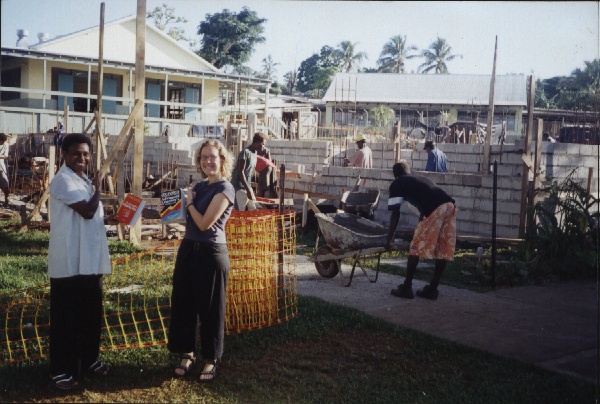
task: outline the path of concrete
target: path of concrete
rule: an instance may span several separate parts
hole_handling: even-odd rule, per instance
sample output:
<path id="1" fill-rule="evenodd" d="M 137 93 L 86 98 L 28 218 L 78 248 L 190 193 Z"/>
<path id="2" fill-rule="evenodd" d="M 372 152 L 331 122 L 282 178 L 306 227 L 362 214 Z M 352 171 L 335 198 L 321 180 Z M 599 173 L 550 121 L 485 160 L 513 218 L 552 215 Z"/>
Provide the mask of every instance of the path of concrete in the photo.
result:
<path id="1" fill-rule="evenodd" d="M 316 297 L 332 303 L 354 308 L 389 322 L 482 350 L 581 378 L 591 383 L 596 383 L 596 358 L 598 346 L 597 322 L 598 318 L 598 304 L 596 283 L 591 281 L 575 281 L 551 283 L 539 286 L 517 287 L 484 293 L 479 293 L 442 285 L 438 300 L 432 301 L 416 297 L 412 301 L 391 296 L 390 291 L 403 281 L 403 277 L 380 273 L 377 282 L 371 284 L 358 267 L 351 285 L 345 288 L 339 275 L 331 279 L 321 277 L 307 257 L 298 256 L 298 291 L 300 295 Z M 341 270 L 347 282 L 351 267 L 345 264 Z M 414 280 L 413 287 L 415 291 L 426 283 Z M 367 271 L 373 279 L 375 271 Z"/>

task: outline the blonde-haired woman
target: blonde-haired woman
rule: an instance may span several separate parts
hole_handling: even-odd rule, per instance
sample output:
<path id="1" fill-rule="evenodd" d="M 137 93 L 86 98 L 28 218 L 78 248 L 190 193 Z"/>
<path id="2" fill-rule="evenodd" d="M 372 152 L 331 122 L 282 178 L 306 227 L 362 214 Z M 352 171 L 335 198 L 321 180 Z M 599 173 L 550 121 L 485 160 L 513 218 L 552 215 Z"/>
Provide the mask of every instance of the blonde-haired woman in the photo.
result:
<path id="1" fill-rule="evenodd" d="M 188 375 L 197 361 L 196 349 L 198 318 L 200 322 L 200 353 L 204 363 L 200 376 L 200 382 L 212 382 L 217 376 L 217 363 L 221 358 L 223 347 L 225 315 L 225 294 L 230 264 L 225 235 L 225 226 L 233 208 L 235 193 L 230 181 L 232 168 L 232 156 L 219 141 L 210 140 L 203 143 L 195 154 L 195 165 L 202 179 L 192 187 L 188 188 L 186 203 L 187 209 L 187 221 L 185 235 L 178 250 L 173 279 L 168 348 L 171 352 L 180 354 L 181 361 L 175 369 L 175 375 L 179 377 Z"/>

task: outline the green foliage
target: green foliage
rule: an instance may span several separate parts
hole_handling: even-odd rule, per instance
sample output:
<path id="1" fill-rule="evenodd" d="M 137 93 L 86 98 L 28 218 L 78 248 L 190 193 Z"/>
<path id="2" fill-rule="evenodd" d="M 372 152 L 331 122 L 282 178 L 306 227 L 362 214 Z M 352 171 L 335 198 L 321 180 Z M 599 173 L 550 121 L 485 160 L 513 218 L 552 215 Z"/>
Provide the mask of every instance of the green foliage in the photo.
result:
<path id="1" fill-rule="evenodd" d="M 207 14 L 205 20 L 200 23 L 197 34 L 202 36 L 200 49 L 197 53 L 202 57 L 218 68 L 229 65 L 234 66 L 242 65 L 249 60 L 256 44 L 265 42 L 265 37 L 262 36 L 266 19 L 257 17 L 257 13 L 244 6 L 238 14 L 225 9 L 220 13 Z"/>
<path id="2" fill-rule="evenodd" d="M 10 256 L 0 256 L 0 293 L 9 291 L 13 291 L 38 286 L 49 282 L 47 274 L 47 256 L 30 256 L 14 255 Z"/>
<path id="3" fill-rule="evenodd" d="M 545 108 L 594 111 L 596 105 L 598 96 L 600 93 L 599 87 L 600 79 L 600 59 L 596 59 L 590 62 L 585 60 L 585 69 L 575 69 L 570 76 L 560 76 L 536 81 L 535 96 L 534 106 L 538 108 Z"/>
<path id="4" fill-rule="evenodd" d="M 394 122 L 395 118 L 395 112 L 390 108 L 384 105 L 379 105 L 374 107 L 369 110 L 369 118 L 374 122 L 374 126 L 381 127 L 390 127 L 393 122 Z"/>
<path id="5" fill-rule="evenodd" d="M 342 41 L 338 46 L 337 50 L 341 61 L 341 70 L 345 72 L 351 72 L 359 70 L 359 66 L 361 62 L 367 58 L 367 54 L 364 52 L 356 52 L 356 45 L 359 43 L 354 43 L 350 41 Z"/>
<path id="6" fill-rule="evenodd" d="M 313 96 L 319 98 L 328 88 L 334 76 L 339 70 L 341 63 L 340 53 L 330 46 L 323 46 L 318 54 L 314 54 L 310 57 L 302 61 L 298 72 L 297 83 L 298 90 L 302 92 L 311 92 Z"/>
<path id="7" fill-rule="evenodd" d="M 297 71 L 290 71 L 284 74 L 285 86 L 286 87 L 289 94 L 292 94 L 293 90 L 297 89 L 296 88 L 297 77 L 298 75 Z"/>
<path id="8" fill-rule="evenodd" d="M 427 73 L 434 70 L 436 74 L 444 74 L 448 73 L 446 62 L 451 61 L 457 57 L 461 58 L 464 56 L 456 54 L 457 55 L 452 54 L 452 49 L 445 39 L 438 37 L 435 41 L 431 43 L 430 48 L 422 51 L 421 55 L 426 61 L 418 67 L 418 72 Z"/>
<path id="9" fill-rule="evenodd" d="M 169 24 L 187 23 L 187 19 L 175 16 L 175 8 L 164 3 L 163 2 L 162 7 L 155 7 L 152 11 L 147 13 L 147 19 L 151 20 L 159 30 L 164 31 Z M 195 40 L 188 38 L 185 34 L 185 30 L 180 27 L 169 27 L 169 30 L 165 33 L 176 41 L 184 41 L 189 42 L 192 47 L 195 43 Z"/>
<path id="10" fill-rule="evenodd" d="M 276 66 L 280 65 L 280 63 L 274 61 L 271 55 L 270 54 L 265 58 L 263 58 L 262 63 L 262 72 L 261 77 L 271 80 L 276 79 L 276 77 L 277 71 Z"/>
<path id="11" fill-rule="evenodd" d="M 536 222 L 532 230 L 527 235 L 529 246 L 534 255 L 530 263 L 532 275 L 536 277 L 542 277 L 553 273 L 564 279 L 583 277 L 589 277 L 593 275 L 597 264 L 596 248 L 597 238 L 597 219 L 591 209 L 595 204 L 597 209 L 598 201 L 588 194 L 581 184 L 573 180 L 574 169 L 561 183 L 554 183 L 542 190 L 549 195 L 546 199 L 535 204 L 534 213 Z"/>
<path id="12" fill-rule="evenodd" d="M 417 46 L 406 44 L 406 36 L 396 35 L 391 38 L 384 46 L 377 63 L 379 72 L 388 73 L 405 73 L 405 59 L 411 59 L 417 57 L 417 55 L 409 55 L 408 52 L 417 50 Z"/>

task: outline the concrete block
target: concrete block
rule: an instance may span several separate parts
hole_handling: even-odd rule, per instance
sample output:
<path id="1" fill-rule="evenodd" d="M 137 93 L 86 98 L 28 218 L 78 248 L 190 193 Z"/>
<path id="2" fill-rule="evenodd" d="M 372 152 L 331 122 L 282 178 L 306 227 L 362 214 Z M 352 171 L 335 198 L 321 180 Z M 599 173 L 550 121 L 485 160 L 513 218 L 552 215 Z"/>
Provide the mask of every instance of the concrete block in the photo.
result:
<path id="1" fill-rule="evenodd" d="M 474 199 L 473 204 L 473 209 L 478 210 L 486 212 L 491 212 L 492 210 L 492 200 Z"/>
<path id="2" fill-rule="evenodd" d="M 518 215 L 520 214 L 520 201 L 505 201 L 498 205 L 498 211 L 501 212 Z"/>
<path id="3" fill-rule="evenodd" d="M 472 175 L 466 174 L 468 175 L 463 175 L 462 180 L 462 184 L 465 186 L 469 186 L 476 187 L 481 186 L 482 182 L 482 176 L 480 175 L 474 174 L 476 175 Z"/>
<path id="4" fill-rule="evenodd" d="M 455 201 L 455 205 L 458 209 L 466 211 L 469 211 L 473 209 L 473 199 L 469 197 L 456 197 L 453 195 L 451 195 Z"/>
<path id="5" fill-rule="evenodd" d="M 457 233 L 460 235 L 475 235 L 474 226 L 472 222 L 465 221 L 461 221 L 457 220 Z"/>

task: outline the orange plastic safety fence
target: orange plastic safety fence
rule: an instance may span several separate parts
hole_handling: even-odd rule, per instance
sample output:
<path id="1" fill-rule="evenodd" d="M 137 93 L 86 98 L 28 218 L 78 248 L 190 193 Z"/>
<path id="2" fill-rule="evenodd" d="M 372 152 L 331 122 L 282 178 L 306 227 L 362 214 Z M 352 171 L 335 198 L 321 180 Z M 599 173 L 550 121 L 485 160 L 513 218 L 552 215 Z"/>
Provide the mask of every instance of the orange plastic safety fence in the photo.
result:
<path id="1" fill-rule="evenodd" d="M 271 209 L 249 212 L 234 212 L 228 222 L 226 229 L 231 265 L 227 290 L 226 333 L 231 334 L 262 328 L 290 320 L 297 315 L 297 298 L 295 240 L 295 214 L 287 211 L 282 215 Z M 104 278 L 104 319 L 101 350 L 136 348 L 166 344 L 170 312 L 171 281 L 178 241 L 166 243 L 155 249 L 113 260 L 113 274 Z M 48 354 L 49 316 L 49 284 L 0 295 L 0 314 L 3 327 L 0 336 L 0 363 L 15 362 L 45 358 Z"/>

